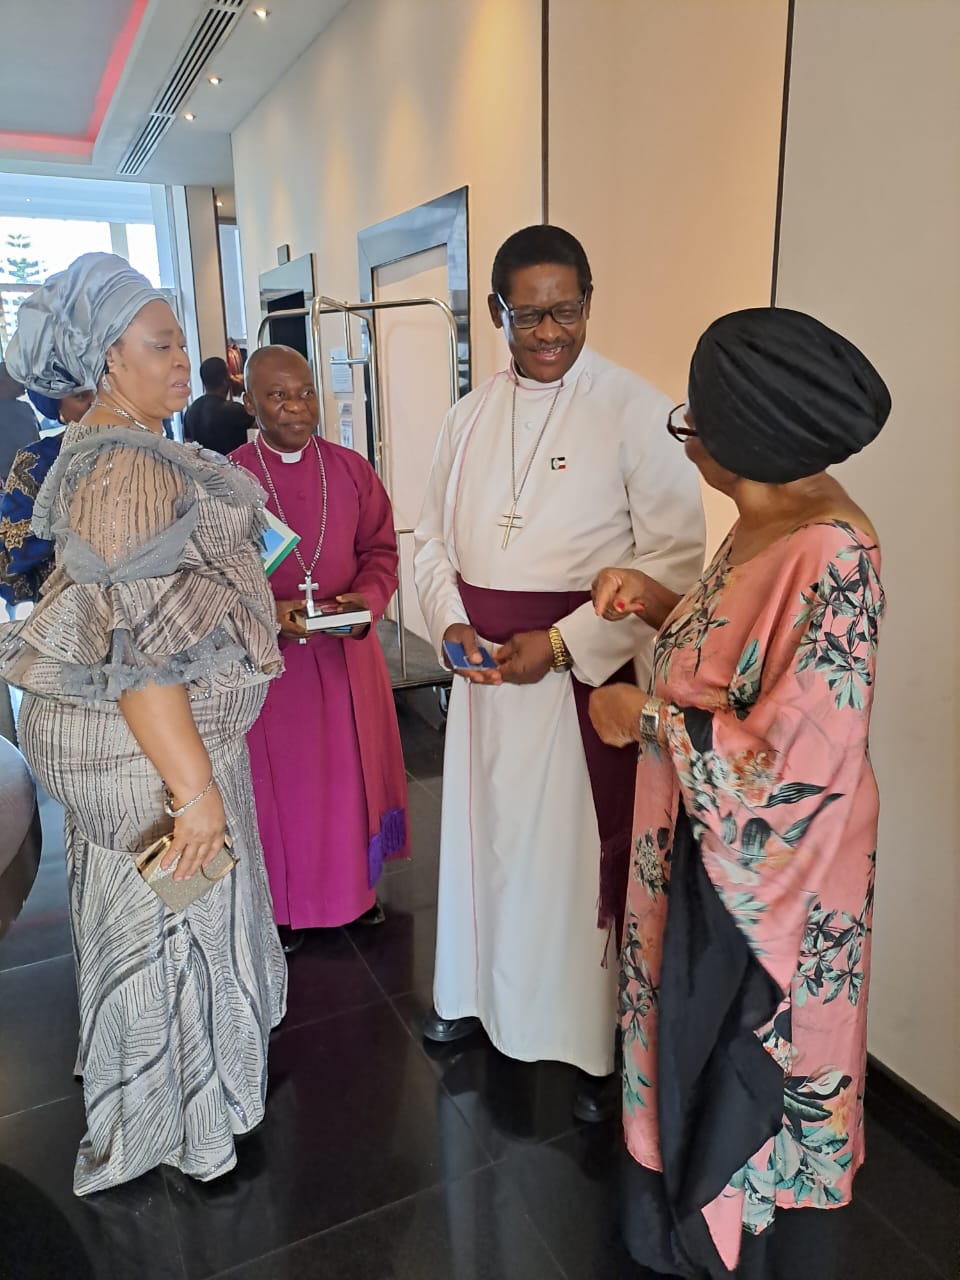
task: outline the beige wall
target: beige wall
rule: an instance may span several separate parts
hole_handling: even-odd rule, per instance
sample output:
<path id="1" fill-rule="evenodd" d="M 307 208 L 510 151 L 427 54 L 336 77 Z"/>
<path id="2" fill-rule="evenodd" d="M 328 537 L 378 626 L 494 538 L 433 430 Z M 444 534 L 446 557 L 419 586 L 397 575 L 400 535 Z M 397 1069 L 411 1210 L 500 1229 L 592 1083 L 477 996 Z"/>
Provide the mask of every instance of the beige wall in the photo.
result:
<path id="1" fill-rule="evenodd" d="M 770 304 L 787 11 L 784 0 L 550 0 L 549 218 L 579 235 L 587 248 L 597 285 L 589 341 L 604 354 L 650 379 L 678 402 L 684 398 L 689 360 L 698 335 L 714 317 L 739 307 Z M 713 546 L 732 523 L 732 505 L 713 492 L 707 494 L 708 536 Z"/>
<path id="2" fill-rule="evenodd" d="M 356 235 L 363 228 L 468 184 L 475 382 L 502 366 L 505 351 L 487 316 L 485 302 L 493 253 L 510 231 L 540 218 L 540 3 L 532 0 L 352 0 L 233 135 L 237 213 L 241 237 L 249 334 L 260 320 L 257 273 L 276 264 L 276 245 L 289 242 L 293 257 L 312 250 L 317 254 L 319 288 L 336 297 L 356 299 L 358 293 Z"/>
<path id="3" fill-rule="evenodd" d="M 888 613 L 882 634 L 872 745 L 882 796 L 869 1046 L 881 1060 L 950 1112 L 960 1116 L 960 951 L 958 696 L 960 692 L 958 648 L 960 517 L 960 434 L 955 423 L 960 394 L 960 167 L 955 136 L 960 110 L 960 5 L 954 0 L 797 0 L 790 89 L 778 303 L 812 311 L 863 346 L 890 384 L 895 410 L 879 441 L 840 475 L 877 524 L 883 544 Z"/>

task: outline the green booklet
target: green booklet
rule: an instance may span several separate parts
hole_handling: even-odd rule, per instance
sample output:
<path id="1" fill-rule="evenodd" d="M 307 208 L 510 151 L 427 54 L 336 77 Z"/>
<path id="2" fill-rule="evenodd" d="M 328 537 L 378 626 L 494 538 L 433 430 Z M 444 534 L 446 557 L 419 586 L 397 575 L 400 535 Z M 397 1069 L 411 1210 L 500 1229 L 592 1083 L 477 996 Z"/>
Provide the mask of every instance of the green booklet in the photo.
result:
<path id="1" fill-rule="evenodd" d="M 263 509 L 267 526 L 262 535 L 261 556 L 266 575 L 269 577 L 298 543 L 300 539 L 299 535 L 273 515 L 268 509 Z"/>

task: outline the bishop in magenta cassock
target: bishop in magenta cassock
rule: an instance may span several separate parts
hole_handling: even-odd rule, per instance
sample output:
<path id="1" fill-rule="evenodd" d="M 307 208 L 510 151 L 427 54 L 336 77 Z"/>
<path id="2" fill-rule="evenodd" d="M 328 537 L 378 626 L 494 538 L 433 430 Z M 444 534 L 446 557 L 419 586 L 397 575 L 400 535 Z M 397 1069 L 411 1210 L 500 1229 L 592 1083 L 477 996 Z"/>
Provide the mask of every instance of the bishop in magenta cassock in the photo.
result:
<path id="1" fill-rule="evenodd" d="M 270 511 L 301 536 L 297 546 L 275 570 L 269 582 L 275 595 L 285 673 L 272 684 L 262 713 L 248 737 L 259 824 L 277 922 L 295 929 L 338 926 L 365 917 L 369 923 L 383 919 L 374 891 L 384 860 L 407 854 L 406 776 L 391 685 L 375 628 L 357 628 L 348 636 L 304 632 L 305 582 L 318 601 L 335 598 L 364 605 L 379 620 L 397 586 L 397 553 L 391 504 L 372 467 L 358 453 L 317 437 L 318 399 L 309 365 L 297 351 L 276 346 L 258 350 L 247 362 L 245 405 L 258 424 L 258 438 L 234 451 L 230 459 L 251 473 L 266 491 Z"/>

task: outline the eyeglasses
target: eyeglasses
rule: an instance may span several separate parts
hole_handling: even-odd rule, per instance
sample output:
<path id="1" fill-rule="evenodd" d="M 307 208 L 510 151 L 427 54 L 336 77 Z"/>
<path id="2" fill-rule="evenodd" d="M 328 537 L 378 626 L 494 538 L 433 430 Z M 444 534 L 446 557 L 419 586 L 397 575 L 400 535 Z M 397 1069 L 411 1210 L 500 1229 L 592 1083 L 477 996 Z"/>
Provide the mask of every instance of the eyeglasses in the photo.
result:
<path id="1" fill-rule="evenodd" d="M 685 442 L 690 439 L 697 438 L 697 431 L 684 419 L 687 405 L 685 402 L 675 406 L 669 413 L 666 425 L 668 433 L 675 439 L 681 442 Z"/>
<path id="2" fill-rule="evenodd" d="M 525 330 L 537 328 L 548 314 L 556 324 L 566 327 L 574 325 L 580 320 L 589 295 L 589 291 L 576 300 L 560 302 L 549 308 L 524 307 L 512 308 L 499 293 L 496 294 L 501 310 L 506 313 L 513 328 Z"/>

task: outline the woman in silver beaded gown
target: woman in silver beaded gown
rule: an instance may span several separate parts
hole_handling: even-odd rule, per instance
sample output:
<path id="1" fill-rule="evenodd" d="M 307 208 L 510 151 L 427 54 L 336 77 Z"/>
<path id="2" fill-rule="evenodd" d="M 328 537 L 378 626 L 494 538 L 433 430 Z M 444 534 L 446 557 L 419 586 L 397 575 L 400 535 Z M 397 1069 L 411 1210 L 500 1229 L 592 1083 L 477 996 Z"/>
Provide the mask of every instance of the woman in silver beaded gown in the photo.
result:
<path id="1" fill-rule="evenodd" d="M 61 380 L 98 387 L 97 399 L 81 424 L 68 428 L 60 456 L 35 503 L 34 530 L 56 542 L 56 565 L 28 619 L 0 628 L 0 677 L 24 691 L 19 721 L 20 744 L 41 785 L 65 806 L 68 874 L 80 1005 L 79 1057 L 88 1125 L 77 1159 L 73 1185 L 78 1196 L 114 1186 L 164 1163 L 202 1181 L 215 1178 L 236 1164 L 235 1137 L 253 1129 L 264 1117 L 268 1035 L 286 1011 L 286 968 L 276 931 L 256 823 L 245 737 L 280 666 L 273 606 L 257 549 L 263 516 L 263 491 L 217 455 L 164 438 L 161 421 L 187 402 L 189 369 L 182 332 L 167 302 L 120 257 L 88 253 L 22 305 L 18 331 L 6 353 L 7 363 L 33 385 L 55 393 Z M 228 830 L 239 861 L 233 873 L 180 913 L 172 913 L 139 875 L 133 856 L 173 826 L 177 878 L 187 878 L 217 855 Z"/>

